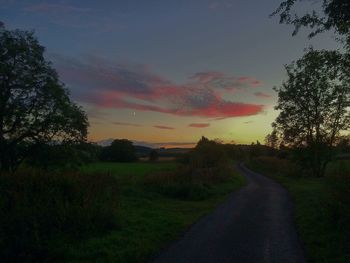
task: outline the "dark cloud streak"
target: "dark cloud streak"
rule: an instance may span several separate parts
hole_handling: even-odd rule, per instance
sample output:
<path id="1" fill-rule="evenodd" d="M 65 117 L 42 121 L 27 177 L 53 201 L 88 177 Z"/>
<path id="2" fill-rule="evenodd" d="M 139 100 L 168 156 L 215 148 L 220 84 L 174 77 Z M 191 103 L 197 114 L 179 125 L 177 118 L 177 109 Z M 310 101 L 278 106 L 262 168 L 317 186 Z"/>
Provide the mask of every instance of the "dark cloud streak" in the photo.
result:
<path id="1" fill-rule="evenodd" d="M 176 129 L 175 128 L 168 126 L 158 125 L 154 125 L 153 127 L 159 129 L 172 130 Z"/>

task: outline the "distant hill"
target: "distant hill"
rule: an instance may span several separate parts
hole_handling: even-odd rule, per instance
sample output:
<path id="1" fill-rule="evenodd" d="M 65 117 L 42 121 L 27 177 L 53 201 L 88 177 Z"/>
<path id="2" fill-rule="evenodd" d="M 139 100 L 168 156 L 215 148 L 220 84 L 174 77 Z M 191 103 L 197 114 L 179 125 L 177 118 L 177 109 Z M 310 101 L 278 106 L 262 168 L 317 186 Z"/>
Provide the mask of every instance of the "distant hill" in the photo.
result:
<path id="1" fill-rule="evenodd" d="M 150 153 L 153 149 L 149 147 L 137 145 L 134 145 L 134 148 L 135 146 L 137 156 L 142 157 L 150 156 L 149 155 Z"/>

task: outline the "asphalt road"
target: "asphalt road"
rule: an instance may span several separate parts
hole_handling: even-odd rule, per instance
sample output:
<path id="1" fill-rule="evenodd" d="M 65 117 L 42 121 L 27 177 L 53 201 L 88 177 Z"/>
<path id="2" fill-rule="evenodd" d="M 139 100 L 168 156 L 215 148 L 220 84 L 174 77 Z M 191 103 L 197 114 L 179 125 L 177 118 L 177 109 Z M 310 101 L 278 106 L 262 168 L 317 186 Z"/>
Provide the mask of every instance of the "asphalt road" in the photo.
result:
<path id="1" fill-rule="evenodd" d="M 227 200 L 216 208 L 212 213 L 204 217 L 192 226 L 184 236 L 164 250 L 155 258 L 154 263 L 207 263 L 224 263 L 228 262 L 239 263 L 301 263 L 305 262 L 303 251 L 297 237 L 296 230 L 292 218 L 292 205 L 287 191 L 276 182 L 259 174 L 255 173 L 240 165 L 240 169 L 247 179 L 247 186 L 229 196 Z"/>

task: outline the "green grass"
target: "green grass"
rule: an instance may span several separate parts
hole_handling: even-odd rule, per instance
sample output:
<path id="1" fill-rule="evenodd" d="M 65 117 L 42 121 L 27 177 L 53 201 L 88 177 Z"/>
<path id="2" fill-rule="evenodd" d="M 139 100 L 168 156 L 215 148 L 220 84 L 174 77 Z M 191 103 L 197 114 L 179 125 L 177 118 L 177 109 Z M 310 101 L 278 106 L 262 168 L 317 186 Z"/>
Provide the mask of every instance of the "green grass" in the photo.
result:
<path id="1" fill-rule="evenodd" d="M 244 178 L 235 171 L 227 182 L 218 184 L 210 188 L 210 196 L 203 200 L 194 201 L 171 198 L 151 190 L 143 183 L 148 174 L 161 171 L 173 171 L 177 168 L 175 163 L 140 163 L 100 163 L 92 164 L 82 168 L 83 172 L 109 172 L 115 175 L 119 179 L 120 185 L 120 204 L 118 224 L 118 229 L 106 235 L 98 237 L 91 238 L 82 242 L 69 244 L 62 248 L 59 254 L 64 254 L 63 262 L 147 262 L 157 251 L 182 234 L 187 228 L 201 217 L 211 211 L 216 205 L 224 200 L 227 194 L 235 190 L 244 185 Z"/>
<path id="2" fill-rule="evenodd" d="M 340 177 L 349 176 L 350 174 L 350 161 L 348 160 L 336 160 L 338 161 L 334 161 L 328 164 L 326 168 L 326 173 L 329 177 L 331 175 Z"/>
<path id="3" fill-rule="evenodd" d="M 151 172 L 175 170 L 176 166 L 176 162 L 158 162 L 152 163 L 148 162 L 126 163 L 99 162 L 96 163 L 92 163 L 82 167 L 80 171 L 90 173 L 101 172 L 105 173 L 105 172 L 114 174 L 117 176 L 142 176 L 147 174 Z"/>
<path id="4" fill-rule="evenodd" d="M 294 176 L 286 176 L 287 171 L 295 168 L 290 168 L 287 161 L 269 158 L 263 158 L 248 164 L 251 169 L 273 178 L 287 188 L 291 195 L 294 203 L 294 215 L 300 238 L 304 246 L 308 262 L 323 263 L 345 263 L 350 262 L 349 245 L 350 221 L 349 206 L 340 205 L 339 200 L 335 198 L 332 179 L 330 177 L 320 178 L 310 178 Z"/>

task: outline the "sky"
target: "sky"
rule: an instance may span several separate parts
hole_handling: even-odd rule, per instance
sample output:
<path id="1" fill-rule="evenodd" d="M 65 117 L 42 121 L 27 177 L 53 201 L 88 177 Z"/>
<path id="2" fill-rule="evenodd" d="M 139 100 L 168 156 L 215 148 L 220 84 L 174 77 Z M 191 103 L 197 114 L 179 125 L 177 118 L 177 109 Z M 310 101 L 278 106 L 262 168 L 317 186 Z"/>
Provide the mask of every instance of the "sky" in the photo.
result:
<path id="1" fill-rule="evenodd" d="M 311 45 L 318 49 L 334 49 L 338 47 L 333 35 L 329 33 L 320 35 L 310 40 L 306 37 L 309 31 L 303 30 L 296 36 L 292 37 L 293 27 L 279 24 L 279 17 L 268 17 L 279 6 L 280 0 L 132 0 L 38 1 L 0 0 L 0 19 L 8 29 L 34 30 L 39 42 L 46 48 L 45 57 L 52 62 L 62 81 L 70 91 L 72 99 L 87 112 L 90 124 L 88 140 L 97 141 L 113 138 L 124 138 L 150 145 L 170 147 L 192 147 L 202 136 L 223 141 L 248 144 L 257 140 L 263 142 L 265 137 L 271 130 L 271 124 L 279 113 L 273 110 L 278 98 L 273 88 L 281 85 L 286 78 L 284 66 L 301 57 L 305 49 Z"/>

